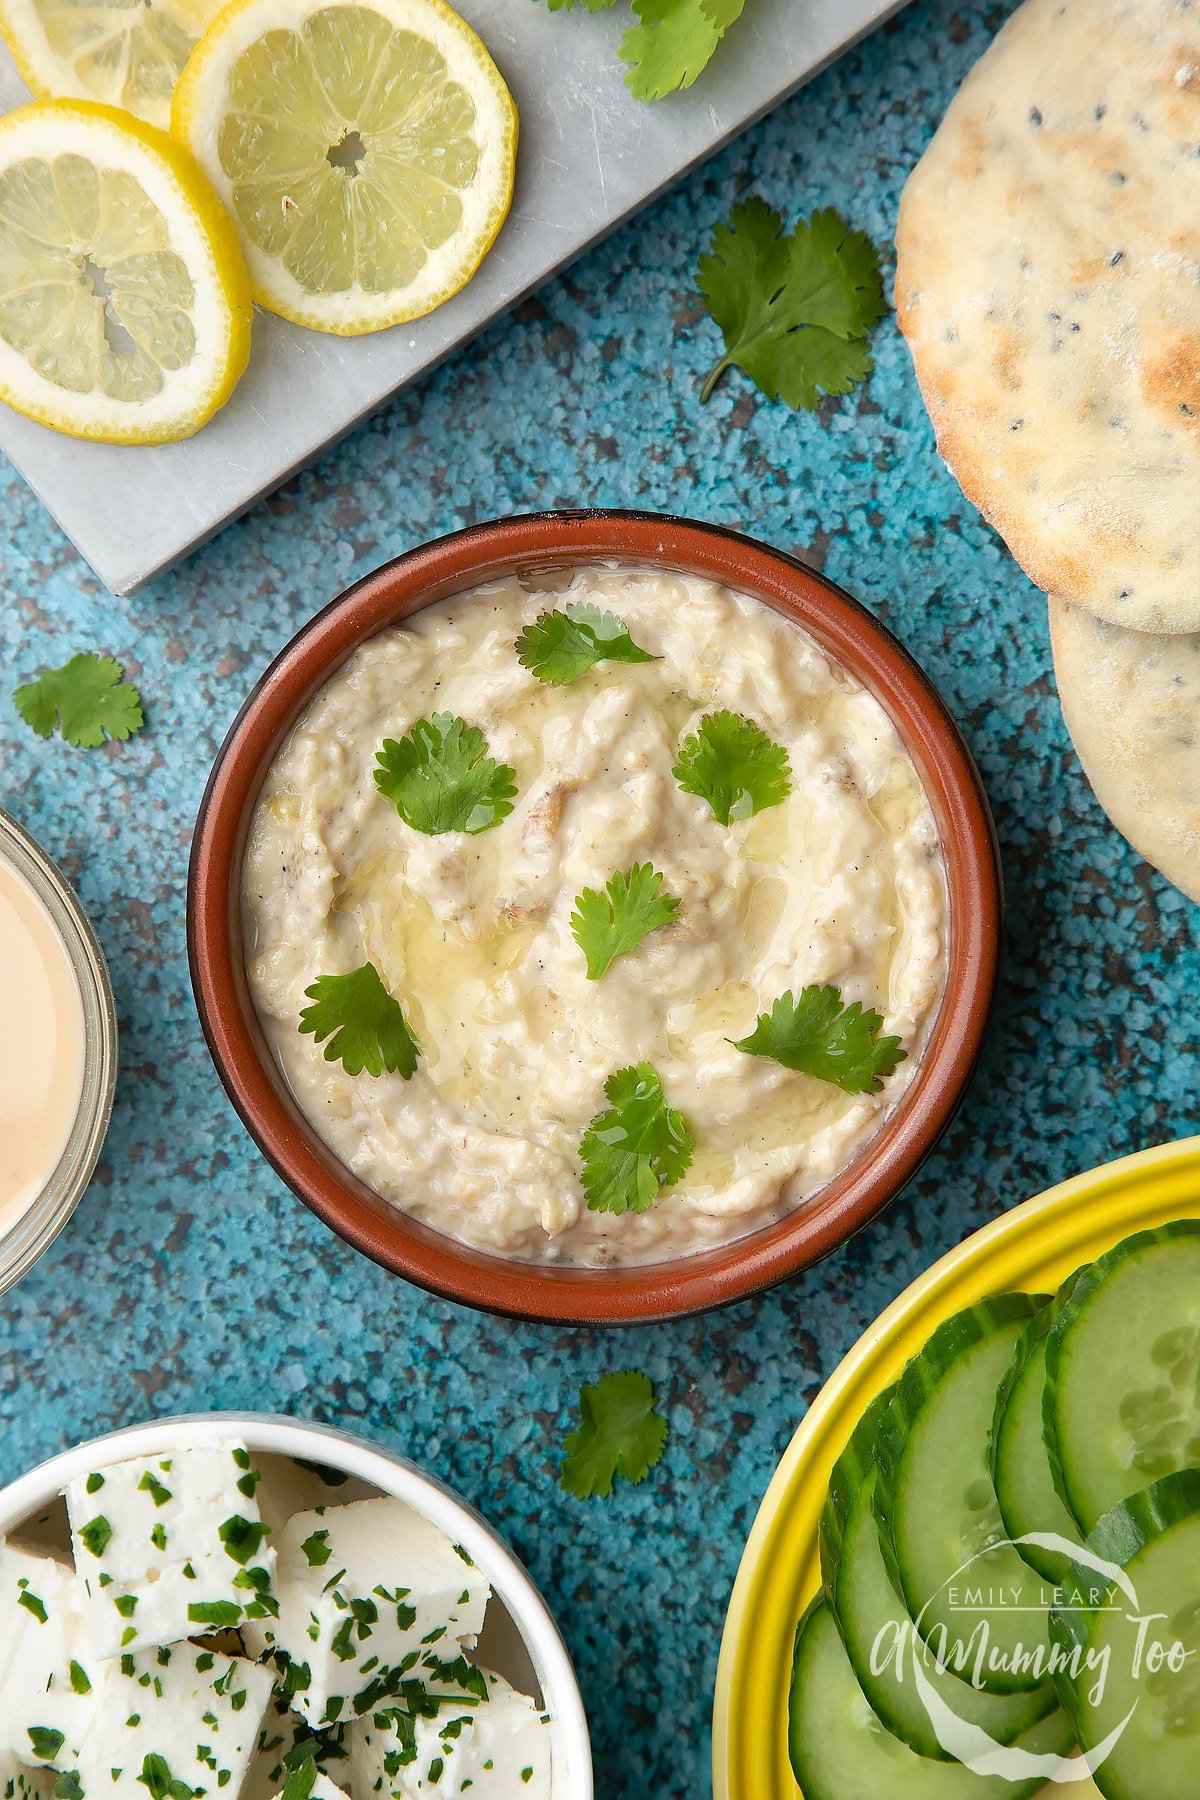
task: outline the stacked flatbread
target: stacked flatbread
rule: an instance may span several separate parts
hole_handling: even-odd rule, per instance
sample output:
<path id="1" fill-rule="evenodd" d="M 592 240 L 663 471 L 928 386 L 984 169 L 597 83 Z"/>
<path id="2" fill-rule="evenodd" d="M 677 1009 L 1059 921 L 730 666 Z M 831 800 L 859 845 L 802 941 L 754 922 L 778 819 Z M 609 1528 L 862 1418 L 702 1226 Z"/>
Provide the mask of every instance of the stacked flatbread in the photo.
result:
<path id="1" fill-rule="evenodd" d="M 967 78 L 904 192 L 897 235 L 896 305 L 942 454 L 964 489 L 1048 595 L 1055 668 L 1067 726 L 1096 794 L 1118 829 L 1183 891 L 1200 901 L 1200 0 L 1026 0 Z"/>

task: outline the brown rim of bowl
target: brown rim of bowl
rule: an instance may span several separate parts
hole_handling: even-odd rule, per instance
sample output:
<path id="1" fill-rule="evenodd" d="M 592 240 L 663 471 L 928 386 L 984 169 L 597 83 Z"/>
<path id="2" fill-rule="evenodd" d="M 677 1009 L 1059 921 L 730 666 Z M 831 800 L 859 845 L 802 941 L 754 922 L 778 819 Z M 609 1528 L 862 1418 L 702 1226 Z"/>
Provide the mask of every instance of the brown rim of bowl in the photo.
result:
<path id="1" fill-rule="evenodd" d="M 633 1324 L 698 1312 L 750 1297 L 826 1256 L 879 1213 L 925 1162 L 959 1105 L 979 1053 L 997 984 L 1003 905 L 998 850 L 986 798 L 970 753 L 935 688 L 899 642 L 855 600 L 793 558 L 727 529 L 655 514 L 600 510 L 527 515 L 476 525 L 416 548 L 358 582 L 306 624 L 267 669 L 238 714 L 215 761 L 200 807 L 189 866 L 187 930 L 190 969 L 201 1024 L 218 1073 L 243 1123 L 277 1173 L 328 1226 L 374 1261 L 439 1296 L 501 1315 L 551 1322 Z M 428 605 L 497 577 L 607 562 L 698 575 L 759 599 L 802 627 L 881 700 L 923 779 L 941 838 L 949 893 L 950 939 L 946 990 L 916 1077 L 893 1114 L 846 1169 L 798 1209 L 742 1238 L 665 1263 L 599 1269 L 520 1262 L 478 1251 L 410 1217 L 375 1194 L 325 1146 L 301 1113 L 266 1043 L 249 994 L 241 931 L 240 880 L 249 823 L 264 777 L 285 736 L 309 701 L 363 641 Z"/>

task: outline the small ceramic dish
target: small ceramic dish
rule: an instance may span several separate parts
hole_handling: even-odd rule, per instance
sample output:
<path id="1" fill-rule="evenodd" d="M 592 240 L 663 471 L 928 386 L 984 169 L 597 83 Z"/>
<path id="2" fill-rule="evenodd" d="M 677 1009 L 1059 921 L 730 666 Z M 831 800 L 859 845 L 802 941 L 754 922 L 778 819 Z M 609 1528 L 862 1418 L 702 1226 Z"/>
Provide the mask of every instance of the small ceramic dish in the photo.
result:
<path id="1" fill-rule="evenodd" d="M 0 1293 L 17 1281 L 46 1250 L 70 1217 L 89 1182 L 102 1147 L 111 1112 L 117 1069 L 117 1023 L 111 984 L 101 947 L 80 903 L 56 866 L 30 835 L 0 809 L 0 859 L 33 894 L 61 947 L 78 990 L 82 1016 L 83 1048 L 81 1085 L 75 1116 L 59 1158 L 36 1196 L 0 1225 Z"/>
<path id="2" fill-rule="evenodd" d="M 797 1623 L 821 1584 L 818 1526 L 832 1470 L 869 1403 L 896 1380 L 907 1361 L 947 1318 L 993 1294 L 1021 1291 L 1052 1293 L 1070 1273 L 1134 1232 L 1196 1215 L 1200 1207 L 1200 1136 L 1132 1155 L 1073 1178 L 1008 1211 L 941 1258 L 886 1309 L 845 1356 L 806 1413 L 767 1488 L 745 1548 L 728 1609 L 717 1671 L 713 1727 L 713 1800 L 803 1800 L 790 1766 L 787 1741 L 788 1700 Z M 1076 1785 L 1069 1790 L 1080 1798 L 1097 1790 Z M 1047 1796 L 1066 1791 L 1053 1785 Z"/>
<path id="3" fill-rule="evenodd" d="M 975 766 L 943 702 L 912 658 L 864 608 L 799 562 L 730 531 L 665 517 L 621 511 L 534 515 L 481 525 L 421 547 L 359 582 L 301 630 L 252 691 L 218 755 L 199 813 L 189 875 L 188 932 L 191 970 L 200 1017 L 218 1072 L 243 1121 L 274 1168 L 328 1225 L 377 1262 L 435 1292 L 475 1307 L 516 1316 L 583 1323 L 632 1323 L 704 1310 L 752 1295 L 826 1255 L 867 1222 L 900 1191 L 930 1153 L 958 1106 L 978 1054 L 995 990 L 1003 918 L 999 862 L 990 816 Z M 376 1195 L 329 1149 L 301 1112 L 266 1042 L 248 987 L 241 919 L 242 868 L 251 818 L 267 772 L 296 718 L 362 642 L 429 605 L 492 579 L 600 563 L 681 573 L 712 580 L 759 601 L 800 626 L 874 695 L 888 713 L 925 786 L 944 854 L 950 910 L 946 990 L 914 1080 L 877 1133 L 838 1176 L 787 1216 L 739 1239 L 666 1262 L 597 1268 L 523 1262 L 478 1251 L 406 1215 Z"/>
<path id="4" fill-rule="evenodd" d="M 346 1501 L 380 1494 L 396 1498 L 439 1527 L 453 1543 L 464 1546 L 493 1590 L 480 1641 L 479 1660 L 540 1701 L 551 1718 L 552 1800 L 593 1800 L 592 1760 L 585 1711 L 570 1658 L 547 1605 L 514 1554 L 487 1522 L 442 1484 L 405 1459 L 339 1430 L 282 1417 L 233 1412 L 168 1418 L 123 1429 L 59 1454 L 0 1491 L 0 1538 L 11 1534 L 66 1550 L 70 1543 L 63 1489 L 77 1476 L 107 1464 L 157 1453 L 173 1453 L 221 1438 L 238 1437 L 257 1458 L 284 1458 L 325 1465 L 348 1478 L 336 1491 Z"/>

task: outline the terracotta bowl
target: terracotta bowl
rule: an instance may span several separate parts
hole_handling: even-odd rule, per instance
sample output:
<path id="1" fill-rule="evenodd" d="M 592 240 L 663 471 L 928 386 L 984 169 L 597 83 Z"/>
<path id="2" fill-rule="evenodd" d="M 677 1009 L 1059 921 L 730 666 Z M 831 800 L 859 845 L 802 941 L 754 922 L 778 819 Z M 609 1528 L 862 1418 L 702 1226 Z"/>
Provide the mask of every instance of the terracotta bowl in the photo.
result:
<path id="1" fill-rule="evenodd" d="M 728 530 L 656 515 L 610 511 L 540 514 L 482 524 L 418 548 L 357 583 L 307 624 L 270 666 L 247 700 L 219 753 L 202 802 L 192 849 L 188 897 L 188 953 L 200 1019 L 218 1072 L 238 1113 L 272 1166 L 328 1226 L 384 1267 L 442 1296 L 492 1312 L 541 1320 L 583 1323 L 635 1323 L 700 1311 L 750 1296 L 810 1265 L 839 1246 L 898 1194 L 931 1152 L 962 1098 L 980 1048 L 996 986 L 1002 923 L 1001 879 L 994 830 L 975 765 L 939 695 L 906 650 L 854 600 L 795 560 Z M 844 1171 L 791 1215 L 735 1241 L 666 1263 L 594 1270 L 520 1262 L 475 1250 L 408 1216 L 376 1195 L 325 1145 L 301 1112 L 264 1039 L 247 985 L 239 889 L 250 822 L 265 775 L 299 713 L 363 641 L 428 605 L 491 579 L 603 561 L 656 567 L 712 579 L 759 600 L 798 624 L 872 692 L 889 713 L 925 785 L 947 862 L 950 928 L 947 988 L 921 1066 L 893 1114 Z"/>

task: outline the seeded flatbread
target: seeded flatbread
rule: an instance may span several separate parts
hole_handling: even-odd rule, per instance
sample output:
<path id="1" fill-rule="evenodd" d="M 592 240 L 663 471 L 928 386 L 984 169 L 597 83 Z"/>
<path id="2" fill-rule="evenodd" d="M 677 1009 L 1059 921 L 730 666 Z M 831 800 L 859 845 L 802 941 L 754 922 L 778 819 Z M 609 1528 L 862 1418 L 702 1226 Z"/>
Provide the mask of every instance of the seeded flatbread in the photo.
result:
<path id="1" fill-rule="evenodd" d="M 1141 630 L 1179 632 L 1200 630 L 1200 0 L 1026 0 L 971 72 L 905 189 L 898 222 L 896 304 L 943 458 L 1037 584 L 1111 621 Z"/>
<path id="2" fill-rule="evenodd" d="M 1085 610 L 1051 597 L 1049 604 L 1055 671 L 1064 715 L 1077 752 L 1098 799 L 1115 826 L 1143 856 L 1189 897 L 1200 902 L 1200 633 L 1146 634 L 1107 624 Z"/>

